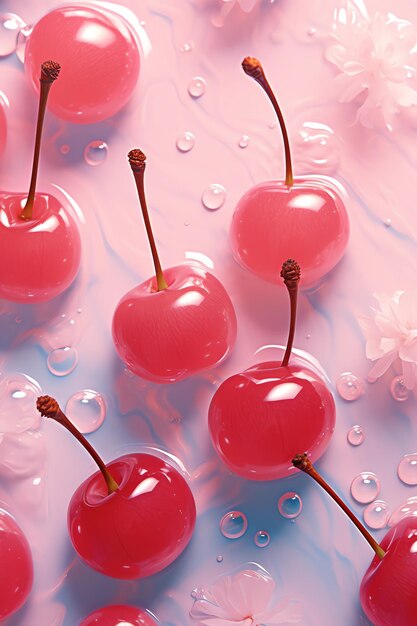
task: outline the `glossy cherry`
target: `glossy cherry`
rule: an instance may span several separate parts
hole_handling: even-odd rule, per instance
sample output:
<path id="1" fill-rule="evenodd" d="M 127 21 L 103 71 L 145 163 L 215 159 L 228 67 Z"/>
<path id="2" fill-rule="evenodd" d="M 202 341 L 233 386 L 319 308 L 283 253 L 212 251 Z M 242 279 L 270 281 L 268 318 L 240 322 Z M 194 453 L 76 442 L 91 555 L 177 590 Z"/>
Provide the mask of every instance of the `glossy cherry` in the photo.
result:
<path id="1" fill-rule="evenodd" d="M 53 10 L 40 19 L 35 25 L 28 41 L 25 53 L 26 74 L 37 89 L 37 69 L 44 58 L 58 58 L 64 69 L 59 84 L 51 95 L 50 102 L 50 110 L 60 118 L 77 123 L 94 123 L 105 119 L 117 113 L 129 100 L 138 79 L 140 63 L 138 45 L 127 23 L 118 15 L 101 7 L 79 6 L 65 6 Z"/>
<path id="2" fill-rule="evenodd" d="M 417 519 L 413 517 L 407 517 L 401 520 L 390 529 L 379 545 L 347 506 L 322 477 L 313 466 L 310 459 L 304 454 L 295 455 L 293 460 L 294 466 L 311 476 L 337 503 L 360 531 L 374 551 L 375 555 L 362 580 L 360 591 L 360 599 L 363 610 L 374 626 L 411 626 L 417 623 L 416 619 L 417 613 Z"/>
<path id="3" fill-rule="evenodd" d="M 280 266 L 284 258 L 295 257 L 303 268 L 302 287 L 308 287 L 317 282 L 335 266 L 342 257 L 346 247 L 349 235 L 349 222 L 343 199 L 344 191 L 340 184 L 327 177 L 308 176 L 294 179 L 293 175 L 289 142 L 284 120 L 275 96 L 267 80 L 260 62 L 256 59 L 248 57 L 242 63 L 245 73 L 256 80 L 266 92 L 276 111 L 283 135 L 286 161 L 286 176 L 284 181 L 276 180 L 261 183 L 247 191 L 239 201 L 232 219 L 230 236 L 233 252 L 236 259 L 242 266 L 269 282 L 280 283 L 275 268 Z"/>
<path id="4" fill-rule="evenodd" d="M 93 612 L 81 622 L 79 626 L 157 626 L 157 622 L 147 612 L 142 609 L 126 605 L 113 605 L 98 609 Z"/>
<path id="5" fill-rule="evenodd" d="M 331 393 L 320 376 L 315 371 L 304 367 L 296 361 L 289 363 L 295 330 L 297 293 L 300 269 L 296 261 L 288 260 L 283 266 L 281 274 L 289 290 L 291 302 L 291 321 L 287 347 L 282 363 L 272 362 L 259 363 L 246 370 L 227 379 L 220 385 L 213 397 L 209 408 L 208 425 L 213 445 L 221 458 L 233 472 L 248 479 L 259 480 L 269 480 L 287 477 L 294 473 L 292 459 L 296 450 L 301 449 L 309 452 L 313 459 L 320 458 L 327 446 L 335 426 L 335 404 Z"/>
<path id="6" fill-rule="evenodd" d="M 124 295 L 117 305 L 113 319 L 113 339 L 120 357 L 133 372 L 146 379 L 160 383 L 176 381 L 219 364 L 229 353 L 236 340 L 236 317 L 232 303 L 222 284 L 205 269 L 185 264 L 162 271 L 150 224 L 144 191 L 145 156 L 139 149 L 129 152 L 129 159 L 135 179 L 155 267 L 155 276 L 142 283 Z"/>
<path id="7" fill-rule="evenodd" d="M 13 518 L 4 510 L 0 508 L 0 621 L 8 617 L 20 609 L 25 602 L 31 590 L 33 581 L 33 565 L 31 551 L 26 538 L 22 531 Z"/>
<path id="8" fill-rule="evenodd" d="M 53 195 L 35 192 L 39 162 L 42 130 L 48 95 L 52 84 L 58 77 L 60 66 L 51 60 L 41 65 L 40 84 L 41 88 L 32 174 L 29 193 L 0 192 L 0 298 L 17 302 L 40 302 L 53 298 L 68 288 L 75 278 L 79 269 L 81 253 L 81 243 L 78 228 L 70 212 Z"/>
<path id="9" fill-rule="evenodd" d="M 196 514 L 194 498 L 186 481 L 176 469 L 161 458 L 150 454 L 134 453 L 117 458 L 106 466 L 92 447 L 62 412 L 57 402 L 48 396 L 38 398 L 37 406 L 42 415 L 52 418 L 70 431 L 92 455 L 100 470 L 85 480 L 73 494 L 68 509 L 68 529 L 73 546 L 81 558 L 95 570 L 112 577 L 124 579 L 140 578 L 154 574 L 170 565 L 183 551 L 189 543 L 195 526 Z"/>

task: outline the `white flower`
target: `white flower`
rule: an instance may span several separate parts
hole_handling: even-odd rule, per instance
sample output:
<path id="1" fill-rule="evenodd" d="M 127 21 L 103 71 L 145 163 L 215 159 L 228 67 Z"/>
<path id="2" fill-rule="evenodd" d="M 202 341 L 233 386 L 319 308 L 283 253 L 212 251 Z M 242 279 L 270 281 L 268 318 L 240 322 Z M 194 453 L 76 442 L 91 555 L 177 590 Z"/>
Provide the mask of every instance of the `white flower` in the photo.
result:
<path id="1" fill-rule="evenodd" d="M 359 98 L 361 105 L 358 111 L 358 119 L 364 126 L 371 127 L 382 122 L 391 130 L 394 116 L 400 112 L 402 108 L 409 108 L 417 105 L 417 91 L 414 87 L 412 81 L 416 73 L 414 56 L 417 50 L 417 30 L 410 22 L 400 19 L 391 13 L 383 14 L 377 12 L 370 18 L 361 0 L 354 2 L 348 2 L 347 8 L 338 10 L 333 25 L 332 37 L 335 41 L 326 50 L 326 58 L 342 72 L 335 79 L 339 94 L 339 102 L 350 102 Z"/>
<path id="2" fill-rule="evenodd" d="M 286 601 L 269 609 L 275 587 L 273 579 L 263 570 L 255 570 L 247 569 L 239 571 L 235 574 L 222 576 L 209 590 L 203 590 L 195 601 L 190 614 L 202 626 L 271 626 L 298 623 L 302 617 L 299 605 L 293 602 Z"/>
<path id="3" fill-rule="evenodd" d="M 369 380 L 374 381 L 385 373 L 398 357 L 402 367 L 402 374 L 403 382 L 407 389 L 413 389 L 417 382 L 417 291 L 397 291 L 391 297 L 384 294 L 373 294 L 379 304 L 379 309 L 373 308 L 374 318 L 362 317 L 358 319 L 366 338 L 366 357 L 375 362 L 368 376 Z"/>

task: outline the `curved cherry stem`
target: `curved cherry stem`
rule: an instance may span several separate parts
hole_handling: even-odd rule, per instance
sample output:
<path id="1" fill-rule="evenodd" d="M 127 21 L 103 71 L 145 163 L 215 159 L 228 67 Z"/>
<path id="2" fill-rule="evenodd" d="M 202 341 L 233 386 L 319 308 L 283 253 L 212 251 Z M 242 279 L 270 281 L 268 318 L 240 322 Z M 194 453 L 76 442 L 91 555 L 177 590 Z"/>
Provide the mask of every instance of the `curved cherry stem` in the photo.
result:
<path id="1" fill-rule="evenodd" d="M 72 423 L 63 412 L 59 406 L 58 402 L 53 398 L 49 396 L 40 396 L 37 400 L 37 408 L 42 416 L 53 419 L 65 428 L 76 438 L 92 457 L 98 466 L 103 476 L 107 486 L 109 495 L 118 490 L 119 486 L 109 471 L 101 458 L 95 450 L 87 440 Z"/>
<path id="2" fill-rule="evenodd" d="M 284 145 L 286 168 L 285 185 L 290 188 L 294 182 L 292 169 L 291 154 L 288 135 L 283 115 L 273 91 L 265 75 L 262 65 L 258 59 L 250 57 L 247 57 L 243 60 L 242 65 L 243 69 L 247 75 L 254 79 L 263 89 L 267 95 L 273 107 L 278 119 L 282 134 Z"/>
<path id="3" fill-rule="evenodd" d="M 321 486 L 342 509 L 349 518 L 358 529 L 374 551 L 378 557 L 382 559 L 385 555 L 385 552 L 364 526 L 352 512 L 341 498 L 336 493 L 314 467 L 306 454 L 297 454 L 292 461 L 293 465 L 307 474 Z"/>
<path id="4" fill-rule="evenodd" d="M 53 61 L 46 61 L 41 65 L 40 86 L 39 103 L 35 143 L 32 170 L 29 192 L 25 205 L 19 216 L 22 220 L 27 220 L 32 219 L 36 188 L 37 178 L 39 166 L 40 153 L 43 125 L 46 109 L 49 92 L 54 81 L 58 78 L 60 70 L 60 65 Z"/>
<path id="5" fill-rule="evenodd" d="M 300 267 L 297 262 L 291 259 L 289 259 L 283 263 L 280 275 L 283 279 L 288 291 L 290 300 L 290 323 L 286 349 L 281 365 L 282 367 L 286 367 L 288 365 L 292 350 L 294 340 L 296 324 L 297 305 L 298 295 L 298 287 L 301 275 Z"/>
<path id="6" fill-rule="evenodd" d="M 146 200 L 144 185 L 144 174 L 146 166 L 146 156 L 140 149 L 133 149 L 128 154 L 128 158 L 135 180 L 146 230 L 150 246 L 154 264 L 157 281 L 157 290 L 160 291 L 167 288 L 168 286 L 162 270 L 151 226 Z"/>

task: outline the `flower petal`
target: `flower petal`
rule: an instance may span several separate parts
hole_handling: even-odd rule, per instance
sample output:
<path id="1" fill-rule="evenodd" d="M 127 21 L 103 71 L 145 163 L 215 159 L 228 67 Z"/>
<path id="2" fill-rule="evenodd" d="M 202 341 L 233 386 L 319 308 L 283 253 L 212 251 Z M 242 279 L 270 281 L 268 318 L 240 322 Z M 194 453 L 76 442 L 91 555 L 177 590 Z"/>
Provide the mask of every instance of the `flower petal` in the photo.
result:
<path id="1" fill-rule="evenodd" d="M 265 609 L 269 604 L 271 600 L 275 586 L 274 582 L 270 577 L 263 574 L 259 571 L 251 570 L 242 570 L 233 577 L 233 583 L 230 590 L 228 600 L 235 610 L 240 612 L 241 617 L 254 614 Z"/>
<path id="2" fill-rule="evenodd" d="M 269 626 L 274 626 L 282 624 L 288 624 L 299 623 L 303 616 L 303 611 L 301 605 L 297 602 L 286 599 L 283 602 L 276 606 L 271 610 L 254 615 L 255 623 L 266 624 Z"/>
<path id="3" fill-rule="evenodd" d="M 382 356 L 371 369 L 368 375 L 370 379 L 376 379 L 382 376 L 389 368 L 396 358 L 396 353 L 393 353 Z"/>

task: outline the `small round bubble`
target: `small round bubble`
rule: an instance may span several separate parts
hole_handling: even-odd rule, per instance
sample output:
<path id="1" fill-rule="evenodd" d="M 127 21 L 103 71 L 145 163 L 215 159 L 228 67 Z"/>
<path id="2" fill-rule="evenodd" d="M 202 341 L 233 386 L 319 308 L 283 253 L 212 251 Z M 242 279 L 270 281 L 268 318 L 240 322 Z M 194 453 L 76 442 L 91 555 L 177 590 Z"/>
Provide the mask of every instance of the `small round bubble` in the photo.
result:
<path id="1" fill-rule="evenodd" d="M 223 205 L 225 201 L 226 197 L 226 190 L 222 185 L 218 184 L 211 184 L 203 191 L 201 199 L 203 204 L 206 209 L 214 211 L 220 209 Z"/>
<path id="2" fill-rule="evenodd" d="M 0 15 L 0 57 L 4 57 L 9 55 L 16 51 L 18 33 L 25 25 L 24 21 L 18 16 L 12 13 L 4 13 Z"/>
<path id="3" fill-rule="evenodd" d="M 230 511 L 223 516 L 220 522 L 220 530 L 223 536 L 229 539 L 237 539 L 243 536 L 247 530 L 248 524 L 245 514 L 239 511 Z"/>
<path id="4" fill-rule="evenodd" d="M 199 98 L 205 94 L 206 88 L 206 81 L 201 77 L 196 76 L 190 82 L 188 86 L 188 92 L 191 97 L 195 99 Z"/>
<path id="5" fill-rule="evenodd" d="M 264 530 L 260 530 L 255 534 L 254 541 L 256 546 L 260 548 L 263 548 L 268 546 L 270 542 L 270 536 L 268 532 Z"/>
<path id="6" fill-rule="evenodd" d="M 84 159 L 87 164 L 91 166 L 98 166 L 104 163 L 107 157 L 108 150 L 108 146 L 104 141 L 98 140 L 94 140 L 87 145 L 84 150 Z"/>
<path id="7" fill-rule="evenodd" d="M 387 503 L 381 500 L 376 500 L 370 504 L 366 507 L 363 514 L 364 520 L 366 524 L 369 528 L 376 529 L 381 529 L 386 527 L 388 523 L 390 512 Z"/>
<path id="8" fill-rule="evenodd" d="M 195 143 L 195 135 L 191 132 L 187 131 L 182 133 L 181 133 L 177 139 L 176 144 L 177 149 L 181 152 L 189 152 L 194 147 Z"/>
<path id="9" fill-rule="evenodd" d="M 417 485 L 417 453 L 412 453 L 404 456 L 401 460 L 398 466 L 397 471 L 398 476 L 402 482 L 408 485 Z"/>
<path id="10" fill-rule="evenodd" d="M 78 362 L 78 353 L 76 349 L 72 347 L 65 347 L 61 348 L 57 348 L 49 353 L 47 359 L 47 367 L 52 374 L 56 376 L 65 376 L 71 373 L 75 368 Z"/>
<path id="11" fill-rule="evenodd" d="M 99 393 L 93 390 L 88 389 L 77 392 L 70 397 L 66 406 L 66 413 L 68 417 L 79 430 L 84 434 L 96 431 L 103 423 L 106 416 L 106 405 L 103 396 Z"/>
<path id="12" fill-rule="evenodd" d="M 347 434 L 347 439 L 350 445 L 354 446 L 358 446 L 362 444 L 365 438 L 365 436 L 362 428 L 360 425 L 356 425 L 349 429 L 349 430 Z"/>
<path id="13" fill-rule="evenodd" d="M 362 504 L 367 504 L 375 500 L 379 494 L 380 490 L 380 482 L 377 476 L 371 472 L 363 472 L 354 478 L 351 484 L 351 495 L 356 501 Z"/>
<path id="14" fill-rule="evenodd" d="M 353 401 L 358 399 L 364 392 L 365 388 L 365 384 L 363 380 L 350 372 L 346 372 L 341 374 L 336 381 L 336 387 L 340 397 L 347 401 Z"/>
<path id="15" fill-rule="evenodd" d="M 398 402 L 405 402 L 409 397 L 410 393 L 406 386 L 405 387 L 404 381 L 402 376 L 397 376 L 393 378 L 390 387 L 390 391 L 393 398 L 395 400 Z"/>
<path id="16" fill-rule="evenodd" d="M 297 517 L 301 513 L 302 509 L 302 501 L 300 496 L 295 492 L 287 492 L 282 494 L 278 501 L 278 511 L 284 518 L 289 519 L 293 519 Z"/>

